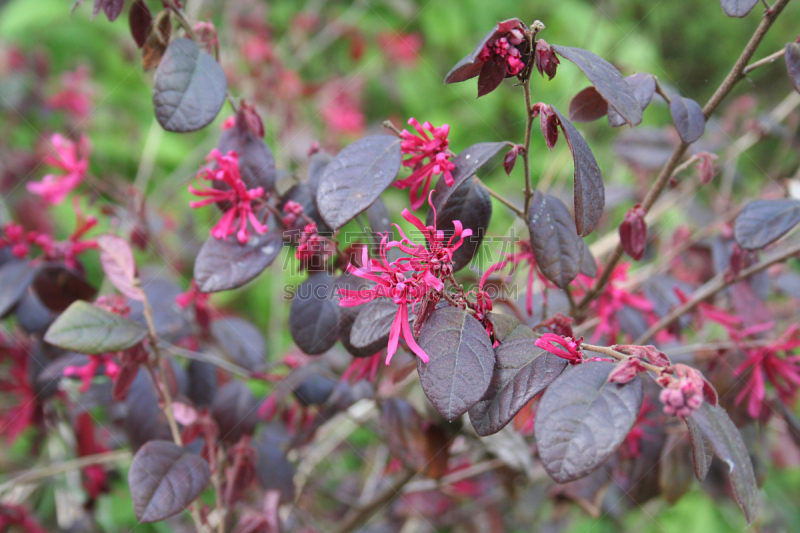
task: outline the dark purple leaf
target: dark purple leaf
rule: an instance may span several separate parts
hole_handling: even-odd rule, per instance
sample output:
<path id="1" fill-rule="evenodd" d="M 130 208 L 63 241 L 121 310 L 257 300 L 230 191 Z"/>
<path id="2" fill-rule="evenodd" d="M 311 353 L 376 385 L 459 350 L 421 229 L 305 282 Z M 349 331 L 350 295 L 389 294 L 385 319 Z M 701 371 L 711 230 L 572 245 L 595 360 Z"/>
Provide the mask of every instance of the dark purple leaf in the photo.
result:
<path id="1" fill-rule="evenodd" d="M 121 13 L 124 7 L 124 0 L 95 0 L 93 8 L 92 18 L 94 18 L 100 11 L 102 9 L 109 21 L 113 22 Z"/>
<path id="2" fill-rule="evenodd" d="M 33 291 L 28 290 L 19 301 L 14 311 L 15 316 L 18 324 L 22 329 L 28 333 L 34 333 L 38 335 L 43 335 L 47 329 L 58 316 L 58 313 L 52 311 L 45 306 Z"/>
<path id="3" fill-rule="evenodd" d="M 317 206 L 322 217 L 328 226 L 335 230 L 341 227 L 370 206 L 394 181 L 400 168 L 401 160 L 400 138 L 388 135 L 374 135 L 355 142 L 344 149 L 326 166 L 316 192 Z"/>
<path id="4" fill-rule="evenodd" d="M 245 124 L 237 122 L 235 126 L 222 132 L 218 140 L 217 147 L 221 153 L 226 154 L 232 150 L 238 154 L 240 171 L 242 179 L 248 188 L 263 187 L 265 191 L 270 192 L 274 189 L 277 173 L 273 154 L 265 142 L 250 131 Z"/>
<path id="5" fill-rule="evenodd" d="M 452 172 L 454 182 L 452 188 L 456 188 L 462 183 L 472 176 L 502 150 L 510 144 L 506 142 L 485 142 L 474 144 L 468 147 L 458 154 L 452 161 L 456 168 Z"/>
<path id="6" fill-rule="evenodd" d="M 389 212 L 384 202 L 380 197 L 365 211 L 367 218 L 369 228 L 373 234 L 392 232 L 391 219 Z"/>
<path id="7" fill-rule="evenodd" d="M 472 52 L 460 60 L 450 71 L 446 76 L 444 83 L 447 84 L 465 81 L 479 75 L 483 64 L 478 58 L 487 42 L 493 37 L 498 27 L 496 26 L 485 35 Z"/>
<path id="8" fill-rule="evenodd" d="M 304 406 L 323 405 L 330 397 L 336 385 L 335 381 L 318 373 L 314 373 L 309 376 L 300 383 L 294 390 L 294 394 L 298 401 Z"/>
<path id="9" fill-rule="evenodd" d="M 606 380 L 615 366 L 613 362 L 591 362 L 578 365 L 561 374 L 546 390 L 537 410 L 534 428 L 539 455 L 548 474 L 560 484 L 584 477 L 604 463 L 619 447 L 635 423 L 643 401 L 642 381 L 638 378 L 622 386 Z"/>
<path id="10" fill-rule="evenodd" d="M 426 364 L 418 359 L 417 368 L 423 390 L 433 405 L 446 420 L 452 421 L 464 414 L 482 398 L 490 384 L 494 366 L 494 352 L 488 335 L 480 322 L 463 310 L 452 307 L 444 307 L 434 311 L 420 332 L 419 345 L 430 356 L 430 362 Z"/>
<path id="11" fill-rule="evenodd" d="M 204 361 L 194 360 L 190 360 L 187 371 L 189 379 L 189 384 L 188 397 L 196 407 L 201 408 L 211 406 L 218 388 L 217 369 L 215 365 Z"/>
<path id="12" fill-rule="evenodd" d="M 225 352 L 233 362 L 242 367 L 252 371 L 260 370 L 266 364 L 266 348 L 264 336 L 252 323 L 241 317 L 229 316 L 214 320 L 211 324 L 211 332 L 217 343 Z"/>
<path id="13" fill-rule="evenodd" d="M 447 241 L 455 232 L 454 220 L 460 221 L 464 229 L 471 229 L 472 233 L 453 254 L 453 270 L 457 271 L 468 265 L 481 245 L 483 238 L 491 220 L 492 210 L 491 198 L 486 190 L 482 186 L 477 177 L 472 176 L 458 186 L 448 187 L 441 177 L 433 192 L 432 202 L 436 210 L 436 228 L 444 232 Z M 429 210 L 426 219 L 426 225 L 433 226 L 434 210 Z"/>
<path id="14" fill-rule="evenodd" d="M 595 229 L 602 215 L 605 202 L 605 191 L 601 172 L 591 150 L 585 140 L 569 121 L 557 109 L 553 108 L 560 121 L 562 130 L 570 147 L 574 163 L 574 198 L 575 226 L 579 235 L 586 236 Z"/>
<path id="15" fill-rule="evenodd" d="M 744 17 L 758 4 L 759 0 L 721 0 L 721 5 L 723 10 L 727 16 L 740 18 Z"/>
<path id="16" fill-rule="evenodd" d="M 96 354 L 119 351 L 134 346 L 143 340 L 147 334 L 147 329 L 137 322 L 105 310 L 86 302 L 76 301 L 51 325 L 45 336 L 46 342 L 65 349 L 81 353 Z"/>
<path id="17" fill-rule="evenodd" d="M 329 163 L 333 160 L 333 156 L 325 152 L 317 152 L 310 159 L 307 178 L 308 183 L 310 187 L 311 195 L 314 199 L 316 196 L 316 191 L 321 178 Z"/>
<path id="18" fill-rule="evenodd" d="M 484 436 L 496 433 L 508 424 L 525 405 L 558 377 L 567 365 L 566 360 L 536 347 L 534 338 L 522 338 L 505 342 L 495 349 L 496 361 L 491 383 L 483 398 L 469 410 L 470 420 L 478 435 Z"/>
<path id="19" fill-rule="evenodd" d="M 648 106 L 651 101 L 656 89 L 656 82 L 653 75 L 645 73 L 638 73 L 624 78 L 627 83 L 631 86 L 633 93 L 643 112 Z M 625 119 L 621 116 L 613 109 L 609 109 L 608 114 L 608 119 L 610 127 L 619 127 L 626 123 Z"/>
<path id="20" fill-rule="evenodd" d="M 579 272 L 591 278 L 595 278 L 598 273 L 598 265 L 590 250 L 588 245 L 581 239 L 582 247 L 582 251 Z"/>
<path id="21" fill-rule="evenodd" d="M 598 119 L 606 115 L 609 109 L 606 101 L 600 94 L 594 86 L 589 86 L 581 91 L 571 100 L 569 108 L 569 117 L 571 121 L 578 122 L 590 122 Z"/>
<path id="22" fill-rule="evenodd" d="M 154 77 L 153 99 L 156 117 L 165 130 L 176 132 L 188 132 L 200 129 L 211 123 L 216 117 L 224 103 L 227 90 L 227 83 L 224 71 L 214 58 L 198 47 L 191 39 L 179 38 L 170 42 L 159 64 Z"/>
<path id="23" fill-rule="evenodd" d="M 578 48 L 552 45 L 557 54 L 574 63 L 583 71 L 589 80 L 608 103 L 610 109 L 611 107 L 632 126 L 638 125 L 642 119 L 642 109 L 635 97 L 631 88 L 616 68 L 610 63 L 589 51 Z"/>
<path id="24" fill-rule="evenodd" d="M 734 228 L 734 236 L 740 247 L 746 250 L 758 250 L 776 241 L 800 223 L 800 200 L 786 198 L 782 199 L 756 200 L 746 205 L 736 218 Z"/>
<path id="25" fill-rule="evenodd" d="M 701 137 L 705 129 L 705 117 L 699 104 L 694 100 L 676 95 L 671 101 L 670 106 L 670 110 L 672 118 L 681 139 L 684 143 L 691 144 Z"/>
<path id="26" fill-rule="evenodd" d="M 397 313 L 398 307 L 390 298 L 379 298 L 358 307 L 359 311 L 353 324 L 350 336 L 350 341 L 354 347 L 359 348 L 380 344 L 384 346 L 388 343 L 388 339 L 392 324 Z"/>
<path id="27" fill-rule="evenodd" d="M 478 85 L 478 97 L 488 94 L 496 89 L 506 77 L 507 69 L 507 63 L 498 59 L 499 60 L 491 59 L 484 62 L 479 74 Z"/>
<path id="28" fill-rule="evenodd" d="M 17 304 L 23 296 L 39 270 L 30 266 L 27 261 L 23 261 L 15 259 L 7 262 L 0 267 L 0 318 L 4 318 Z"/>
<path id="29" fill-rule="evenodd" d="M 280 492 L 280 503 L 292 503 L 295 497 L 294 474 L 294 469 L 281 449 L 270 436 L 270 428 L 268 427 L 261 434 L 255 443 L 256 455 L 256 475 L 261 486 L 266 490 L 276 490 Z"/>
<path id="30" fill-rule="evenodd" d="M 445 432 L 438 426 L 426 422 L 408 401 L 398 398 L 389 398 L 381 403 L 381 412 L 380 425 L 386 436 L 386 441 L 392 456 L 400 459 L 407 467 L 423 473 L 433 479 L 439 479 L 446 473 L 448 460 L 450 456 L 448 451 L 450 440 Z"/>
<path id="31" fill-rule="evenodd" d="M 76 301 L 81 300 L 92 300 L 98 291 L 90 285 L 83 274 L 58 263 L 44 264 L 36 270 L 36 274 L 31 287 L 45 306 L 53 311 L 59 312 L 63 311 Z"/>
<path id="32" fill-rule="evenodd" d="M 140 368 L 127 394 L 125 402 L 127 412 L 124 422 L 125 432 L 133 450 L 137 450 L 145 443 L 154 440 L 163 440 L 171 438 L 171 434 L 168 422 L 163 411 L 159 406 L 158 396 L 152 380 L 146 370 Z"/>
<path id="33" fill-rule="evenodd" d="M 202 457 L 188 452 L 172 442 L 156 440 L 147 443 L 141 447 L 134 457 L 128 475 L 130 491 L 136 517 L 142 523 L 156 522 L 176 514 L 185 509 L 208 485 L 210 478 L 210 468 Z"/>
<path id="34" fill-rule="evenodd" d="M 135 0 L 130 8 L 129 15 L 129 21 L 131 33 L 138 48 L 142 48 L 147 40 L 147 34 L 152 22 L 152 15 L 144 0 Z"/>
<path id="35" fill-rule="evenodd" d="M 488 317 L 493 326 L 493 332 L 496 339 L 502 343 L 509 342 L 516 339 L 527 338 L 534 338 L 535 336 L 532 329 L 513 316 L 501 313 L 493 312 L 489 312 Z"/>
<path id="36" fill-rule="evenodd" d="M 218 390 L 214 398 L 210 413 L 219 426 L 219 438 L 225 442 L 236 443 L 244 435 L 250 435 L 254 432 L 257 421 L 257 402 L 247 385 L 241 381 L 230 381 Z"/>
<path id="37" fill-rule="evenodd" d="M 115 235 L 107 234 L 101 236 L 97 239 L 100 253 L 100 261 L 103 269 L 110 282 L 124 295 L 134 300 L 143 300 L 142 289 L 135 285 L 136 277 L 136 266 L 134 261 L 133 252 L 127 241 Z"/>
<path id="38" fill-rule="evenodd" d="M 694 475 L 690 466 L 691 454 L 690 447 L 684 434 L 678 433 L 669 433 L 666 438 L 658 464 L 659 474 L 659 487 L 664 498 L 669 504 L 675 504 L 690 489 Z"/>
<path id="39" fill-rule="evenodd" d="M 710 443 L 715 454 L 727 465 L 734 497 L 745 515 L 748 525 L 752 523 L 756 516 L 758 509 L 758 489 L 749 452 L 746 447 L 738 430 L 722 407 L 715 407 L 704 401 L 701 407 L 693 412 L 691 418 L 697 425 L 700 431 Z"/>
<path id="40" fill-rule="evenodd" d="M 258 276 L 265 268 L 271 264 L 278 255 L 283 245 L 282 235 L 274 229 L 264 234 L 253 236 L 247 243 L 241 244 L 234 236 L 226 240 L 221 240 L 211 237 L 203 245 L 197 257 L 194 268 L 194 278 L 200 290 L 207 293 L 233 289 L 241 286 Z"/>
<path id="41" fill-rule="evenodd" d="M 561 200 L 553 196 L 536 191 L 531 203 L 528 227 L 530 235 L 532 250 L 538 267 L 547 278 L 561 288 L 566 287 L 579 273 L 584 251 L 582 240 L 576 233 L 574 229 L 574 223 L 568 209 Z"/>
<path id="42" fill-rule="evenodd" d="M 711 466 L 713 458 L 713 450 L 709 441 L 703 434 L 695 421 L 691 418 L 686 418 L 685 421 L 688 429 L 688 433 L 691 445 L 691 451 L 693 464 L 695 475 L 700 482 L 704 481 Z"/>
<path id="43" fill-rule="evenodd" d="M 338 302 L 338 293 L 335 293 L 336 285 L 333 278 L 329 273 L 314 273 L 298 287 L 290 306 L 289 321 L 289 326 L 292 337 L 299 348 L 309 355 L 321 354 L 331 348 L 339 337 L 340 319 L 341 314 Z"/>
<path id="44" fill-rule="evenodd" d="M 785 59 L 789 76 L 792 83 L 796 91 L 800 92 L 800 44 L 796 43 L 787 43 L 785 50 Z"/>

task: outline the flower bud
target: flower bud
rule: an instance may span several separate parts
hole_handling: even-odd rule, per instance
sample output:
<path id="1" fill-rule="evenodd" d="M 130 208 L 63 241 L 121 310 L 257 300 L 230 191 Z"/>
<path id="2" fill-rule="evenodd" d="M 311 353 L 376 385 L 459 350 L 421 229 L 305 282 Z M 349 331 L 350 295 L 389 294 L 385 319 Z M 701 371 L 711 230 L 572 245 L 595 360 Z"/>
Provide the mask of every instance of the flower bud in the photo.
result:
<path id="1" fill-rule="evenodd" d="M 544 77 L 545 73 L 551 81 L 556 74 L 557 67 L 560 63 L 555 53 L 548 43 L 543 39 L 539 39 L 536 44 L 535 49 L 535 65 L 540 74 Z"/>
<path id="2" fill-rule="evenodd" d="M 625 218 L 619 229 L 621 243 L 624 250 L 627 254 L 637 261 L 641 259 L 644 253 L 647 234 L 647 229 L 645 219 L 645 212 L 638 203 L 626 213 Z"/>

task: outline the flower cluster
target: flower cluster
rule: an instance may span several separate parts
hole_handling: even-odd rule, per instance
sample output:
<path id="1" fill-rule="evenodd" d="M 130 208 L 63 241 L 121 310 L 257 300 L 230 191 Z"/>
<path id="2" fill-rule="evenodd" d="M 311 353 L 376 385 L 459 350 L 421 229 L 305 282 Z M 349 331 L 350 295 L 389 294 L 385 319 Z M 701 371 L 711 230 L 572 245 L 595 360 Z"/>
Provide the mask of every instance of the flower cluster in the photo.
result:
<path id="1" fill-rule="evenodd" d="M 407 122 L 417 130 L 418 136 L 404 129 L 401 133 L 401 150 L 403 154 L 411 157 L 403 161 L 403 165 L 413 169 L 412 174 L 407 178 L 397 181 L 394 185 L 401 189 L 410 188 L 410 202 L 413 210 L 418 209 L 424 202 L 429 190 L 433 176 L 442 175 L 447 185 L 452 186 L 454 182 L 452 172 L 455 168 L 455 164 L 450 161 L 454 155 L 449 149 L 449 125 L 445 124 L 437 128 L 432 126 L 429 121 L 421 125 L 416 119 L 412 118 Z"/>
<path id="2" fill-rule="evenodd" d="M 41 196 L 46 203 L 57 204 L 64 200 L 68 193 L 78 187 L 83 180 L 88 170 L 88 158 L 90 150 L 89 140 L 83 136 L 77 143 L 66 138 L 59 134 L 51 136 L 51 144 L 56 153 L 55 157 L 49 154 L 44 159 L 47 164 L 62 170 L 67 174 L 47 174 L 40 182 L 28 182 L 27 187 L 28 191 Z"/>
<path id="3" fill-rule="evenodd" d="M 296 256 L 306 270 L 320 270 L 324 268 L 326 262 L 335 252 L 335 247 L 330 240 L 320 235 L 315 222 L 311 222 L 304 227 L 299 237 Z"/>
<path id="4" fill-rule="evenodd" d="M 226 155 L 222 155 L 217 149 L 213 149 L 209 157 L 216 161 L 217 169 L 206 168 L 202 170 L 199 176 L 208 181 L 222 183 L 213 185 L 225 188 L 196 188 L 189 184 L 189 191 L 195 195 L 206 199 L 191 202 L 190 207 L 197 208 L 214 203 L 220 203 L 226 211 L 210 232 L 213 237 L 219 239 L 226 239 L 229 235 L 236 234 L 240 243 L 246 243 L 249 239 L 248 222 L 257 233 L 263 234 L 268 230 L 267 226 L 259 221 L 253 210 L 253 201 L 264 199 L 265 193 L 262 187 L 248 189 L 241 177 L 239 166 L 238 155 L 235 151 L 229 151 Z"/>
<path id="5" fill-rule="evenodd" d="M 659 399 L 664 406 L 664 414 L 685 418 L 702 405 L 705 385 L 705 381 L 700 371 L 682 364 L 677 364 L 672 367 L 673 374 L 664 373 L 658 378 L 657 382 L 664 387 L 660 393 Z"/>
<path id="6" fill-rule="evenodd" d="M 505 62 L 507 75 L 518 75 L 526 66 L 521 48 L 524 50 L 528 42 L 521 24 L 516 18 L 499 24 L 495 34 L 484 46 L 478 57 L 480 61 L 484 62 L 488 61 Z"/>

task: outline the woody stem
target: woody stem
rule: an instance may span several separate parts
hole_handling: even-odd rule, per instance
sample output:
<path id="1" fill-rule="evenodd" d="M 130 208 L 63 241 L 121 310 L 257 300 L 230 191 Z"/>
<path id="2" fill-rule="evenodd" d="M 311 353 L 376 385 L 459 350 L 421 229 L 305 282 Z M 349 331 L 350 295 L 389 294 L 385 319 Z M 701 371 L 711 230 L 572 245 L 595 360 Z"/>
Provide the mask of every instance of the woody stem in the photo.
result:
<path id="1" fill-rule="evenodd" d="M 581 343 L 581 348 L 593 352 L 609 356 L 617 360 L 622 361 L 632 358 L 633 357 L 617 351 L 609 347 L 598 346 L 585 343 Z M 663 368 L 640 360 L 641 365 L 648 370 L 659 374 L 662 372 Z"/>

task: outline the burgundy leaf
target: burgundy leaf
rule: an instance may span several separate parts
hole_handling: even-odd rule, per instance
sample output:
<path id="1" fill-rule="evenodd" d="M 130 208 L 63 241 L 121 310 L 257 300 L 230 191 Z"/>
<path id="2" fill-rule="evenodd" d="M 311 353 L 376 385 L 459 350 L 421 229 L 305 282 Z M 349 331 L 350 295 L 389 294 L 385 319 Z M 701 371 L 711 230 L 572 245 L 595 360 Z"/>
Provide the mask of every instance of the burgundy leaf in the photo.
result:
<path id="1" fill-rule="evenodd" d="M 400 168 L 401 160 L 400 138 L 388 135 L 374 135 L 355 142 L 344 149 L 327 165 L 320 180 L 316 193 L 316 203 L 322 218 L 329 227 L 335 230 L 341 227 L 370 206 L 394 181 Z"/>
<path id="2" fill-rule="evenodd" d="M 236 443 L 244 435 L 252 435 L 257 421 L 257 403 L 247 385 L 242 381 L 235 380 L 229 382 L 217 391 L 211 409 L 211 415 L 217 423 L 219 428 L 219 438 L 223 441 L 229 443 Z"/>
<path id="3" fill-rule="evenodd" d="M 193 359 L 189 363 L 187 370 L 189 381 L 188 397 L 196 408 L 210 407 L 218 389 L 218 384 L 217 367 L 213 364 L 203 361 Z"/>
<path id="4" fill-rule="evenodd" d="M 542 77 L 546 74 L 551 81 L 556 74 L 557 67 L 560 63 L 555 53 L 550 45 L 543 39 L 539 39 L 536 43 L 534 57 L 535 66 Z"/>
<path id="5" fill-rule="evenodd" d="M 171 439 L 169 424 L 163 411 L 159 406 L 158 394 L 151 378 L 145 369 L 140 369 L 128 393 L 126 399 L 127 416 L 124 421 L 125 432 L 133 450 L 137 450 L 148 441 Z"/>
<path id="6" fill-rule="evenodd" d="M 569 119 L 575 122 L 590 122 L 598 119 L 605 115 L 609 110 L 607 102 L 600 94 L 594 86 L 589 86 L 581 91 L 571 100 L 569 110 Z"/>
<path id="7" fill-rule="evenodd" d="M 691 418 L 697 425 L 703 435 L 709 442 L 716 455 L 727 465 L 734 497 L 741 508 L 749 525 L 754 521 L 758 511 L 758 489 L 749 452 L 746 447 L 738 430 L 724 409 L 712 406 L 708 402 L 704 402 L 699 409 L 693 411 Z"/>
<path id="8" fill-rule="evenodd" d="M 89 301 L 93 299 L 97 291 L 86 279 L 83 273 L 58 263 L 48 263 L 35 270 L 36 275 L 31 287 L 43 305 L 52 311 L 59 312 L 63 311 L 76 301 L 81 300 Z"/>
<path id="9" fill-rule="evenodd" d="M 705 479 L 710 469 L 713 458 L 713 450 L 709 441 L 702 433 L 696 422 L 691 418 L 684 418 L 686 423 L 691 444 L 693 464 L 696 478 L 701 482 Z"/>
<path id="10" fill-rule="evenodd" d="M 518 155 L 525 150 L 524 146 L 518 144 L 512 146 L 512 148 L 508 151 L 504 157 L 503 163 L 506 174 L 510 176 L 511 172 L 512 172 L 516 162 Z"/>
<path id="11" fill-rule="evenodd" d="M 746 16 L 759 2 L 759 0 L 721 0 L 721 5 L 723 10 L 727 16 L 741 18 Z"/>
<path id="12" fill-rule="evenodd" d="M 246 244 L 241 244 L 234 236 L 227 240 L 209 238 L 203 245 L 195 261 L 194 270 L 194 278 L 201 291 L 207 293 L 233 289 L 243 285 L 256 277 L 276 259 L 283 245 L 282 235 L 277 231 L 271 230 L 266 233 L 254 236 Z"/>
<path id="13" fill-rule="evenodd" d="M 610 63 L 596 55 L 586 50 L 571 47 L 552 45 L 553 49 L 561 56 L 577 65 L 581 69 L 611 107 L 632 126 L 638 125 L 642 119 L 642 109 L 631 88 L 616 68 Z"/>
<path id="14" fill-rule="evenodd" d="M 291 335 L 295 342 L 306 354 L 315 355 L 325 352 L 334 345 L 339 336 L 340 312 L 334 279 L 330 274 L 323 272 L 312 274 L 298 287 L 290 306 L 289 317 L 289 327 Z"/>
<path id="15" fill-rule="evenodd" d="M 200 48 L 191 39 L 179 38 L 170 42 L 160 62 L 154 78 L 153 96 L 156 118 L 165 130 L 175 132 L 188 132 L 200 129 L 211 123 L 216 117 L 224 103 L 227 90 L 227 83 L 224 71 L 214 58 Z"/>
<path id="16" fill-rule="evenodd" d="M 92 18 L 94 18 L 100 11 L 102 9 L 109 21 L 113 22 L 121 13 L 124 7 L 124 0 L 95 0 L 93 8 Z"/>
<path id="17" fill-rule="evenodd" d="M 129 12 L 129 21 L 131 33 L 138 48 L 142 48 L 145 44 L 148 31 L 152 22 L 152 15 L 144 0 L 135 0 L 131 6 Z"/>
<path id="18" fill-rule="evenodd" d="M 380 343 L 385 346 L 388 340 L 392 324 L 397 313 L 398 306 L 389 298 L 379 298 L 358 307 L 359 311 L 353 324 L 350 336 L 350 341 L 355 348 L 362 348 Z"/>
<path id="19" fill-rule="evenodd" d="M 638 73 L 624 78 L 627 83 L 631 86 L 633 93 L 643 112 L 647 108 L 655 93 L 656 87 L 656 82 L 655 77 L 650 74 L 644 73 Z M 619 127 L 626 123 L 625 119 L 621 116 L 612 108 L 608 110 L 608 119 L 610 127 Z"/>
<path id="20" fill-rule="evenodd" d="M 485 142 L 474 144 L 468 147 L 458 154 L 451 162 L 456 166 L 452 173 L 454 182 L 451 188 L 455 189 L 462 183 L 470 177 L 474 175 L 479 169 L 485 165 L 505 147 L 510 145 L 508 142 Z"/>
<path id="21" fill-rule="evenodd" d="M 568 209 L 561 200 L 553 196 L 536 191 L 530 206 L 530 212 L 528 224 L 532 249 L 538 267 L 546 277 L 560 288 L 566 287 L 579 273 L 583 252 L 582 239 L 577 235 L 574 229 L 574 223 Z"/>
<path id="22" fill-rule="evenodd" d="M 756 200 L 746 205 L 736 218 L 734 226 L 734 236 L 739 246 L 746 250 L 758 250 L 776 241 L 800 223 L 800 200 L 789 198 L 782 199 Z"/>
<path id="23" fill-rule="evenodd" d="M 672 98 L 670 105 L 670 110 L 673 121 L 683 142 L 689 144 L 694 142 L 701 137 L 705 129 L 705 117 L 699 104 L 695 101 L 684 97 L 676 96 Z"/>
<path id="24" fill-rule="evenodd" d="M 478 81 L 478 97 L 483 96 L 495 90 L 502 82 L 505 78 L 507 71 L 507 67 L 506 63 L 490 59 L 482 64 Z"/>
<path id="25" fill-rule="evenodd" d="M 515 340 L 506 341 L 495 349 L 496 359 L 494 371 L 490 385 L 482 399 L 469 410 L 470 420 L 478 435 L 484 436 L 496 433 L 509 423 L 524 406 L 535 396 L 541 392 L 560 375 L 567 365 L 566 360 L 536 347 L 534 338 L 520 338 Z"/>
<path id="26" fill-rule="evenodd" d="M 647 228 L 645 220 L 645 212 L 638 203 L 626 213 L 625 218 L 619 228 L 620 242 L 625 252 L 636 261 L 640 260 L 644 254 L 647 238 Z"/>
<path id="27" fill-rule="evenodd" d="M 100 260 L 104 271 L 110 282 L 124 295 L 134 300 L 143 300 L 143 291 L 135 284 L 136 278 L 136 268 L 132 250 L 128 242 L 117 236 L 107 234 L 101 236 L 97 239 L 100 253 Z"/>
<path id="28" fill-rule="evenodd" d="M 574 178 L 574 201 L 575 225 L 579 235 L 586 236 L 595 229 L 602 215 L 605 202 L 605 191 L 601 172 L 591 150 L 585 140 L 569 121 L 557 109 L 553 107 L 561 125 L 562 130 L 569 145 L 573 157 L 575 173 Z"/>
<path id="29" fill-rule="evenodd" d="M 254 444 L 256 452 L 256 475 L 261 486 L 268 491 L 279 491 L 281 503 L 289 503 L 295 500 L 294 469 L 284 453 L 271 436 L 269 430 L 264 430 Z"/>
<path id="30" fill-rule="evenodd" d="M 147 71 L 157 67 L 158 66 L 169 43 L 172 32 L 171 18 L 169 10 L 164 10 L 156 15 L 154 23 L 150 25 L 142 51 L 142 67 Z"/>
<path id="31" fill-rule="evenodd" d="M 225 316 L 211 322 L 211 334 L 219 345 L 234 363 L 249 370 L 254 371 L 262 369 L 266 363 L 266 348 L 264 336 L 256 326 L 244 318 L 232 316 Z"/>
<path id="32" fill-rule="evenodd" d="M 663 445 L 658 467 L 659 471 L 659 487 L 664 498 L 669 504 L 674 504 L 687 493 L 691 486 L 694 475 L 690 466 L 690 449 L 684 434 L 675 432 L 667 435 L 666 440 Z"/>
<path id="33" fill-rule="evenodd" d="M 589 362 L 572 367 L 560 375 L 546 390 L 537 410 L 534 430 L 539 454 L 546 471 L 559 484 L 584 477 L 603 464 L 619 447 L 635 423 L 643 401 L 642 380 L 636 379 L 624 385 L 608 382 L 609 373 L 615 368 L 615 364 L 608 362 Z"/>
<path id="34" fill-rule="evenodd" d="M 796 43 L 787 43 L 785 51 L 785 57 L 788 73 L 791 81 L 796 91 L 800 92 L 800 44 Z"/>
<path id="35" fill-rule="evenodd" d="M 444 307 L 434 311 L 421 330 L 419 345 L 430 357 L 429 363 L 416 362 L 423 390 L 433 405 L 446 420 L 452 421 L 464 414 L 480 400 L 488 388 L 491 380 L 495 361 L 494 353 L 489 337 L 481 323 L 464 310 L 453 307 Z"/>
<path id="36" fill-rule="evenodd" d="M 540 102 L 533 105 L 531 112 L 533 118 L 540 117 L 540 127 L 548 149 L 552 150 L 557 142 L 559 122 L 553 107 Z"/>
<path id="37" fill-rule="evenodd" d="M 440 427 L 426 422 L 408 401 L 398 398 L 387 398 L 381 405 L 381 428 L 385 432 L 388 446 L 393 457 L 398 457 L 407 467 L 423 473 L 433 479 L 439 479 L 447 472 L 447 463 L 450 456 L 448 449 L 450 440 Z"/>
<path id="38" fill-rule="evenodd" d="M 172 442 L 155 440 L 144 444 L 135 455 L 128 474 L 128 480 L 136 517 L 140 522 L 147 523 L 159 521 L 183 511 L 205 489 L 210 479 L 210 468 L 202 457 L 188 452 Z"/>
<path id="39" fill-rule="evenodd" d="M 448 73 L 445 78 L 444 84 L 455 83 L 465 81 L 479 75 L 483 64 L 478 58 L 487 42 L 493 37 L 497 29 L 495 25 L 481 40 L 471 53 L 460 60 Z"/>

